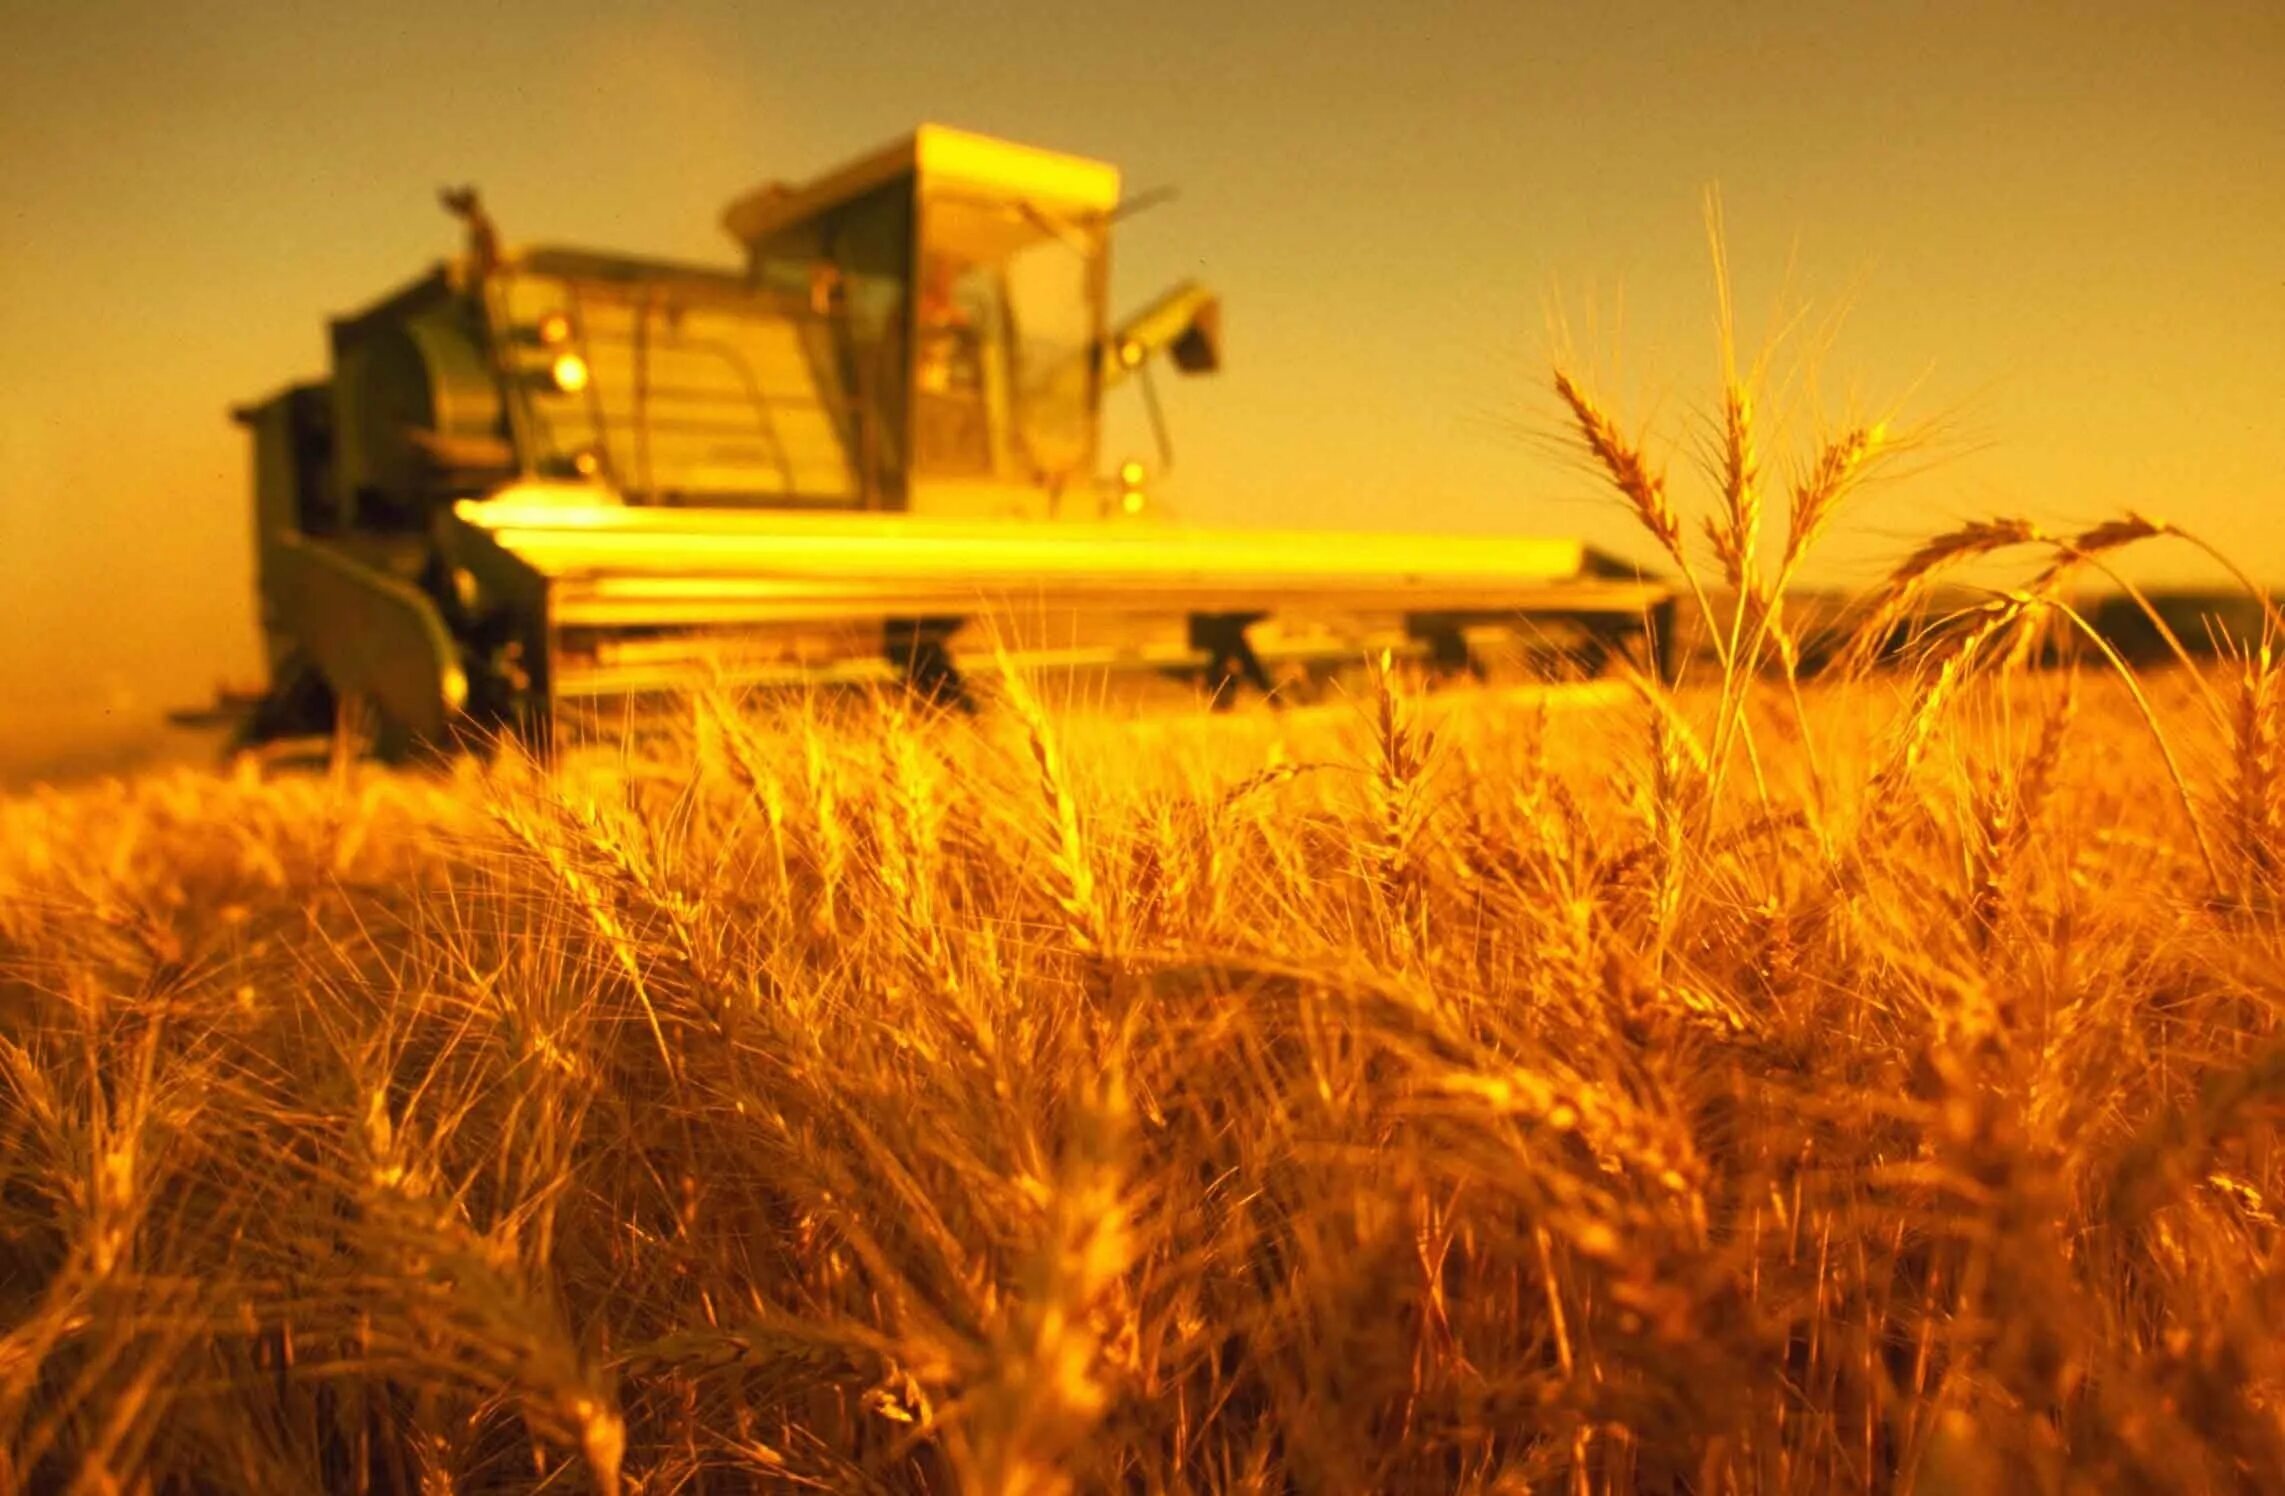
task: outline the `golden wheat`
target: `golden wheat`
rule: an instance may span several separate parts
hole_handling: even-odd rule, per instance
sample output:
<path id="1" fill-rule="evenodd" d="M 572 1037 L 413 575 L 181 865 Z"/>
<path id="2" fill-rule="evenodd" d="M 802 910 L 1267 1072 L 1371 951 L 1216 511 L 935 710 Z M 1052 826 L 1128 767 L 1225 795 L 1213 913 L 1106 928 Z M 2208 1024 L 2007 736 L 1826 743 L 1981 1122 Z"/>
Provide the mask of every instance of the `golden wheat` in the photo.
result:
<path id="1" fill-rule="evenodd" d="M 2285 1275 L 2279 1271 L 2285 985 L 2273 886 L 2285 847 L 2277 667 L 2255 645 L 2217 688 L 2194 659 L 2138 677 L 2086 628 L 2063 579 L 2172 528 L 2131 517 L 2059 539 L 2020 521 L 1968 525 L 1914 552 L 1871 604 L 1886 634 L 1949 567 L 2020 544 L 2049 565 L 1929 638 L 1913 673 L 1800 682 L 1761 671 L 1783 590 L 1718 629 L 1721 681 L 1612 699 L 1420 689 L 1382 661 L 1358 704 L 1266 717 L 1058 710 L 1010 671 L 977 721 L 887 703 L 782 711 L 715 693 L 616 758 L 458 765 L 448 776 L 185 774 L 0 800 L 0 1489 L 160 1491 L 1759 1491 L 2285 1490 Z M 1742 375 L 1722 394 L 1714 562 L 1751 576 L 1766 442 Z M 1688 567 L 1672 496 L 1577 384 L 1557 376 L 1584 446 L 1661 549 Z M 1883 449 L 1871 426 L 1820 442 L 1797 471 L 1781 576 Z M 2049 624 L 2098 647 L 2093 669 L 2024 646 Z M 1756 767 L 1756 799 L 1721 793 L 1733 751 Z"/>

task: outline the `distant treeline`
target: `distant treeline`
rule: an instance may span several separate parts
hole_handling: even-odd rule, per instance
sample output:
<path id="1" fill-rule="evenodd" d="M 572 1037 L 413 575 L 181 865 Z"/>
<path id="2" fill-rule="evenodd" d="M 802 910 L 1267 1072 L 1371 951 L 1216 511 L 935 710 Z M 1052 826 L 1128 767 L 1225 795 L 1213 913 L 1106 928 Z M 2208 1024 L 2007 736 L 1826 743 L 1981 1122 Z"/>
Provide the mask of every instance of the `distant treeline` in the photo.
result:
<path id="1" fill-rule="evenodd" d="M 2089 626 L 2129 664 L 2154 667 L 2175 659 L 2175 648 L 2202 660 L 2263 643 L 2265 612 L 2274 613 L 2280 602 L 2248 595 L 2244 590 L 2144 589 L 2139 600 L 2121 591 L 2074 604 Z M 1856 597 L 1838 592 L 1796 591 L 1788 595 L 1785 616 L 1799 642 L 1801 675 L 1813 676 L 1830 666 L 1871 615 L 1868 606 Z M 1888 628 L 1876 657 L 1893 665 L 1912 657 L 1916 642 L 1934 639 L 1990 602 L 1994 594 L 1965 588 L 1940 591 L 1924 610 Z M 2037 658 L 2050 665 L 2091 647 L 2079 632 L 2061 619 L 2049 630 Z M 1712 635 L 1693 625 L 1696 608 L 1685 599 L 1682 626 L 1693 654 L 1712 654 Z M 1718 616 L 1730 617 L 1735 599 L 1720 594 L 1709 599 Z"/>

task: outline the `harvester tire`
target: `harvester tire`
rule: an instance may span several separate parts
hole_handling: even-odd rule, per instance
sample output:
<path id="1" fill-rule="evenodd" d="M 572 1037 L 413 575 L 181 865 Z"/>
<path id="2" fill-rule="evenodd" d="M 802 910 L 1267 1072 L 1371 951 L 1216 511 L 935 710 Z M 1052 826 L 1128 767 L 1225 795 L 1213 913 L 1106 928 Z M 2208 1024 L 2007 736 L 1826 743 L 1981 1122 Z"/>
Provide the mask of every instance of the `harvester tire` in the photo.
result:
<path id="1" fill-rule="evenodd" d="M 337 714 L 333 694 L 321 672 L 298 656 L 290 656 L 274 669 L 271 687 L 236 724 L 225 751 L 230 754 L 253 750 L 281 740 L 317 736 L 328 732 Z"/>
<path id="2" fill-rule="evenodd" d="M 336 717 L 333 730 L 335 757 L 350 760 L 370 759 L 385 764 L 401 764 L 411 757 L 416 745 L 414 735 L 367 694 L 336 692 Z"/>
<path id="3" fill-rule="evenodd" d="M 1679 684 L 1687 651 L 1678 635 L 1679 612 L 1676 602 L 1671 597 L 1655 606 L 1639 632 L 1643 646 L 1643 665 L 1653 678 L 1670 687 Z"/>

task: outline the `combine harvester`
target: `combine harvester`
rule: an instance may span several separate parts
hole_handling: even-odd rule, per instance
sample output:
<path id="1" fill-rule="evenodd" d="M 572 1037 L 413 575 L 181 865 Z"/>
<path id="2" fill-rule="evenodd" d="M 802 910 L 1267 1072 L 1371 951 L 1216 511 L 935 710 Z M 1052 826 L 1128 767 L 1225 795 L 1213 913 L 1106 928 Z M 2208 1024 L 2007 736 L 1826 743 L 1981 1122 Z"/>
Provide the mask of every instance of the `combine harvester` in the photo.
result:
<path id="1" fill-rule="evenodd" d="M 928 125 L 891 147 L 804 186 L 770 185 L 730 205 L 723 222 L 745 251 L 744 269 L 716 269 L 560 248 L 504 249 L 472 191 L 445 195 L 469 228 L 466 252 L 331 328 L 331 375 L 235 412 L 253 436 L 259 589 L 269 680 L 240 727 L 245 742 L 324 733 L 352 711 L 386 751 L 512 731 L 541 747 L 592 704 L 713 680 L 758 686 L 881 681 L 966 705 L 965 677 L 1002 649 L 1022 668 L 1137 669 L 1268 691 L 1273 670 L 1338 668 L 1384 648 L 1466 672 L 1495 632 L 1600 660 L 1628 648 L 1651 666 L 1674 612 L 1669 588 L 1572 540 L 1203 530 L 1155 516 L 1139 462 L 1098 477 L 1099 415 L 1105 393 L 1133 379 L 1158 430 L 1151 361 L 1202 374 L 1220 364 L 1218 301 L 1187 284 L 1115 330 L 1105 328 L 1108 233 L 1122 202 L 1112 166 Z"/>

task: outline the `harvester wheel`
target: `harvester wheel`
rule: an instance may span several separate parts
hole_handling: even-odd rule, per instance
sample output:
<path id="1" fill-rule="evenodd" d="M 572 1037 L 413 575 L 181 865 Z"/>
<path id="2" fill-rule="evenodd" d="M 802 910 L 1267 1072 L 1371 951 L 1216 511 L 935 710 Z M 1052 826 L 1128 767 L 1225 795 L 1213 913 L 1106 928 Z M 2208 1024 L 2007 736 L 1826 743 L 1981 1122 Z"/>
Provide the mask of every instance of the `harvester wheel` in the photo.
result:
<path id="1" fill-rule="evenodd" d="M 956 618 L 893 621 L 886 631 L 886 652 L 891 664 L 901 672 L 908 690 L 927 703 L 965 714 L 973 714 L 976 707 L 949 648 L 949 638 L 962 622 Z"/>
<path id="2" fill-rule="evenodd" d="M 1623 618 L 1615 615 L 1581 618 L 1584 638 L 1570 654 L 1584 678 L 1595 679 L 1610 675 L 1616 662 L 1670 686 L 1678 680 L 1678 652 L 1674 638 L 1675 612 L 1672 603 L 1661 603 L 1646 617 Z"/>
<path id="3" fill-rule="evenodd" d="M 336 712 L 332 691 L 320 671 L 297 655 L 290 655 L 273 668 L 271 687 L 236 726 L 228 750 L 233 753 L 254 749 L 283 739 L 315 737 L 328 731 Z"/>
<path id="4" fill-rule="evenodd" d="M 1426 647 L 1425 664 L 1431 679 L 1441 683 L 1482 682 L 1487 676 L 1486 666 L 1471 647 L 1464 631 L 1456 626 L 1419 630 L 1415 635 Z"/>
<path id="5" fill-rule="evenodd" d="M 1613 642 L 1599 631 L 1591 631 L 1573 654 L 1582 678 L 1589 680 L 1599 679 L 1609 673 L 1611 660 L 1615 652 L 1623 655 L 1623 650 L 1614 651 Z"/>
<path id="6" fill-rule="evenodd" d="M 1644 662 L 1652 676 L 1670 687 L 1679 684 L 1687 652 L 1679 635 L 1679 609 L 1676 601 L 1670 597 L 1653 609 L 1640 632 L 1646 657 Z"/>
<path id="7" fill-rule="evenodd" d="M 1246 633 L 1260 614 L 1200 614 L 1191 616 L 1189 629 L 1191 648 L 1207 656 L 1202 675 L 1214 711 L 1233 708 L 1241 684 L 1250 684 L 1266 698 L 1275 701 L 1274 688 L 1266 669 Z"/>
<path id="8" fill-rule="evenodd" d="M 336 711 L 332 750 L 336 763 L 351 762 L 368 757 L 387 764 L 401 763 L 410 756 L 413 745 L 412 733 L 365 693 L 335 692 Z"/>

